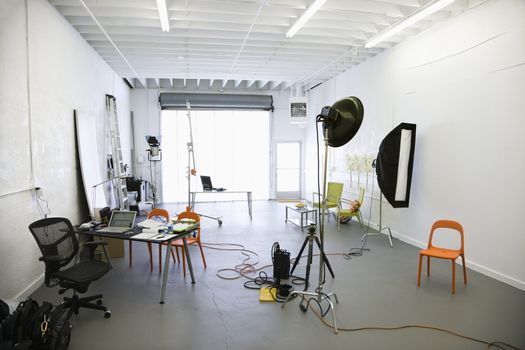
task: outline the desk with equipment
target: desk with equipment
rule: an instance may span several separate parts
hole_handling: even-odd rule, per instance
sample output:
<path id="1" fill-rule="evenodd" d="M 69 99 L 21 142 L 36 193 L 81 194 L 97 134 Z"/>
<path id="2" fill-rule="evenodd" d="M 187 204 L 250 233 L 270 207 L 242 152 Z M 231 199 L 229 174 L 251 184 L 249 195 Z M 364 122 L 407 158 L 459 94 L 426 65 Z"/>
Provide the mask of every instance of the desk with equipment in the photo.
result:
<path id="1" fill-rule="evenodd" d="M 179 224 L 174 225 L 172 231 L 154 229 L 156 230 L 147 229 L 136 226 L 124 233 L 115 233 L 107 232 L 103 229 L 101 230 L 91 229 L 87 231 L 79 230 L 78 233 L 86 234 L 93 237 L 96 236 L 105 238 L 109 238 L 138 241 L 148 243 L 168 243 L 167 247 L 171 247 L 171 242 L 178 239 L 182 239 L 189 269 L 192 283 L 195 283 L 190 254 L 188 250 L 187 239 L 188 236 L 195 233 L 199 227 L 199 223 L 187 224 L 177 223 Z M 164 304 L 165 300 L 166 288 L 170 263 L 169 262 L 170 255 L 168 252 L 165 258 L 161 289 L 160 303 Z"/>
<path id="2" fill-rule="evenodd" d="M 202 185 L 203 191 L 188 191 L 191 197 L 189 205 L 192 210 L 195 208 L 196 193 L 205 194 L 214 194 L 221 193 L 219 194 L 229 193 L 234 194 L 243 193 L 247 193 L 248 208 L 249 212 L 250 220 L 252 220 L 252 191 L 229 191 L 223 187 L 217 188 L 213 187 L 212 181 L 210 176 L 201 175 L 200 177 Z M 201 215 L 209 218 L 216 219 L 221 226 L 222 224 L 222 217 L 216 218 L 200 214 Z"/>
<path id="3" fill-rule="evenodd" d="M 219 190 L 206 190 L 202 191 L 192 191 L 190 192 L 191 196 L 191 210 L 194 210 L 195 206 L 196 193 L 197 194 L 231 194 L 246 193 L 247 197 L 250 220 L 252 220 L 252 192 L 250 191 L 239 191 Z M 219 219 L 219 224 L 223 224 L 222 223 Z M 205 215 L 200 215 L 203 216 Z"/>

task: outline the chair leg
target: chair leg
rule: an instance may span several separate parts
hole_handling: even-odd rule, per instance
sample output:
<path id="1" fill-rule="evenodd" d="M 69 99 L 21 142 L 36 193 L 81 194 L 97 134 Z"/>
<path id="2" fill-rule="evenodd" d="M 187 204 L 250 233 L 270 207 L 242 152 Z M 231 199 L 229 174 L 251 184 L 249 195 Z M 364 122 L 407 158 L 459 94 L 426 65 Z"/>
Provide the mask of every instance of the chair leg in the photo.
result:
<path id="1" fill-rule="evenodd" d="M 455 260 L 450 260 L 452 261 L 451 266 L 452 264 L 452 294 L 455 294 Z"/>
<path id="2" fill-rule="evenodd" d="M 467 284 L 467 279 L 466 266 L 465 259 L 464 255 L 461 255 L 462 261 L 463 270 L 464 284 Z"/>
<path id="3" fill-rule="evenodd" d="M 431 276 L 430 275 L 430 256 L 427 256 L 427 277 Z"/>
<path id="4" fill-rule="evenodd" d="M 360 211 L 358 211 L 358 220 L 361 226 L 361 228 L 365 228 L 364 227 L 362 219 L 362 216 Z"/>
<path id="5" fill-rule="evenodd" d="M 158 244 L 159 248 L 159 255 L 158 253 L 159 259 L 159 273 L 163 272 L 162 271 L 162 244 L 160 243 Z"/>
<path id="6" fill-rule="evenodd" d="M 340 218 L 340 214 L 338 211 L 337 216 L 337 228 L 339 232 L 340 230 L 340 220 L 341 222 Z"/>
<path id="7" fill-rule="evenodd" d="M 178 246 L 175 246 L 175 251 L 177 259 L 177 261 L 180 265 L 180 259 L 179 255 Z"/>
<path id="8" fill-rule="evenodd" d="M 131 269 L 132 265 L 132 242 L 131 240 L 127 241 L 129 242 L 128 247 L 129 247 L 128 251 L 129 255 L 129 266 Z"/>
<path id="9" fill-rule="evenodd" d="M 422 256 L 420 253 L 419 258 L 419 263 L 418 274 L 417 285 L 419 288 L 420 284 L 421 276 L 422 260 Z"/>
<path id="10" fill-rule="evenodd" d="M 150 272 L 154 271 L 153 270 L 153 266 L 152 249 L 152 245 L 149 241 L 147 244 L 148 252 L 149 252 L 150 266 Z"/>
<path id="11" fill-rule="evenodd" d="M 200 250 L 203 262 L 205 268 L 207 268 L 206 262 L 203 251 L 202 247 L 200 242 L 198 242 L 198 243 Z"/>
<path id="12" fill-rule="evenodd" d="M 170 243 L 170 250 L 173 262 L 175 263 L 176 261 L 175 255 L 174 254 L 173 247 Z"/>

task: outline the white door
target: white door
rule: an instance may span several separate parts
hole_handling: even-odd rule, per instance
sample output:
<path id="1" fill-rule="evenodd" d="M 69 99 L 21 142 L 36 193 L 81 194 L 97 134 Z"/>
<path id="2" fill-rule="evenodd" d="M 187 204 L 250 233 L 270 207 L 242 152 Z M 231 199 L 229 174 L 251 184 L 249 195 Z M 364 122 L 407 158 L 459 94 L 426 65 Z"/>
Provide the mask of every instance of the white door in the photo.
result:
<path id="1" fill-rule="evenodd" d="M 301 199 L 301 143 L 297 141 L 290 142 L 276 142 L 276 199 Z"/>

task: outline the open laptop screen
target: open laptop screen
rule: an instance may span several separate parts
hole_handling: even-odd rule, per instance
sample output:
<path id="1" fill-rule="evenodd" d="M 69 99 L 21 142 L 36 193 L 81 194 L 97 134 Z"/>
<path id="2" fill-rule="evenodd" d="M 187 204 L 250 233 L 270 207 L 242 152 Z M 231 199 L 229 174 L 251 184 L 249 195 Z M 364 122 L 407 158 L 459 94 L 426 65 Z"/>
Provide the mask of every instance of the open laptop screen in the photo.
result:
<path id="1" fill-rule="evenodd" d="M 207 191 L 210 190 L 210 192 L 213 188 L 210 176 L 200 176 L 202 184 L 203 190 Z"/>
<path id="2" fill-rule="evenodd" d="M 136 212 L 134 211 L 114 211 L 112 214 L 109 225 L 109 227 L 121 227 L 132 228 L 134 223 Z"/>

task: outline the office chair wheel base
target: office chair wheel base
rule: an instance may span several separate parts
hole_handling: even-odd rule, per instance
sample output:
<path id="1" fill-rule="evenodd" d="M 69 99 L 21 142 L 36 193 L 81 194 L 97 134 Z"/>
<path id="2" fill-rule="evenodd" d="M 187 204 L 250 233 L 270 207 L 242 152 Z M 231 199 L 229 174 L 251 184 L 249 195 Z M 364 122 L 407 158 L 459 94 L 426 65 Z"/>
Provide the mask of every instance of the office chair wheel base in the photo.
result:
<path id="1" fill-rule="evenodd" d="M 111 317 L 111 312 L 110 310 L 106 310 L 104 313 L 104 316 L 106 319 Z"/>
<path id="2" fill-rule="evenodd" d="M 102 305 L 103 304 L 103 300 L 101 299 L 100 299 L 96 301 L 97 306 L 98 305 Z"/>

